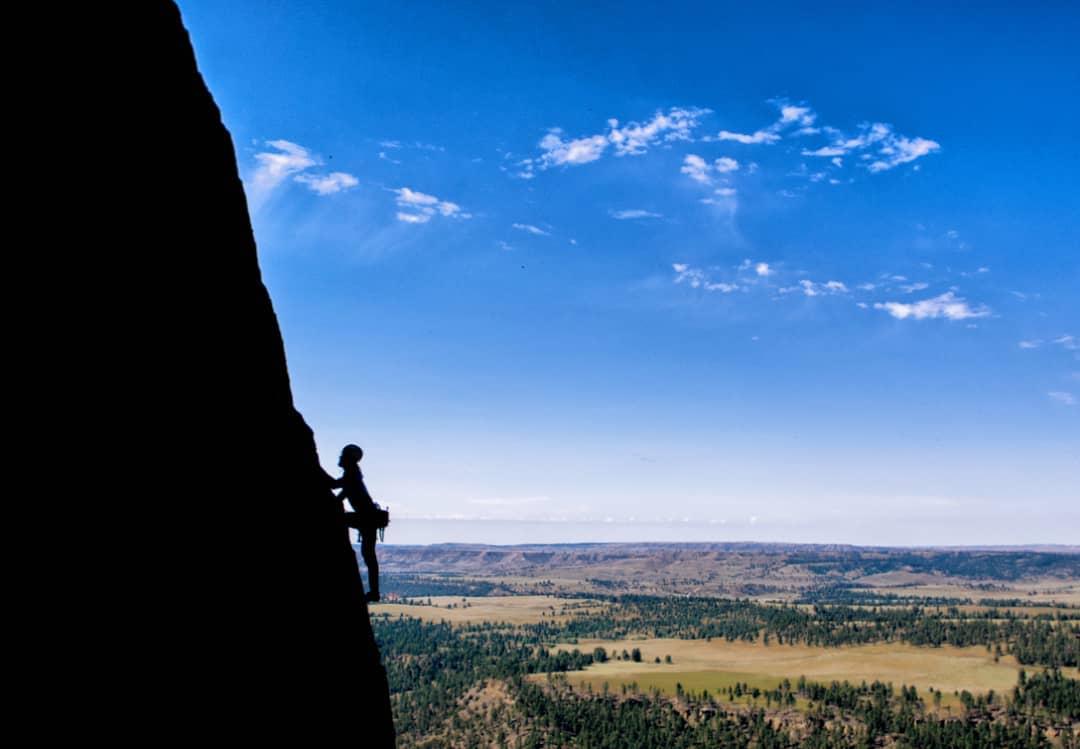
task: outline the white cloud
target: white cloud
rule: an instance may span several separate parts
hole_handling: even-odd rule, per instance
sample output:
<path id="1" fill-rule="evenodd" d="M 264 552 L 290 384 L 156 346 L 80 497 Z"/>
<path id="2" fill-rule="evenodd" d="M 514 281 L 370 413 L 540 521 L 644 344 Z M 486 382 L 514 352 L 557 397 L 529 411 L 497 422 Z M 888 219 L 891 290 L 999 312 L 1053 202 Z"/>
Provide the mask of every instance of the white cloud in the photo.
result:
<path id="1" fill-rule="evenodd" d="M 746 134 L 734 132 L 726 130 L 721 130 L 716 137 L 720 141 L 733 141 L 744 144 L 770 144 L 779 141 L 781 137 L 774 133 L 766 130 L 759 130 L 751 134 Z"/>
<path id="2" fill-rule="evenodd" d="M 797 123 L 805 128 L 810 126 L 814 123 L 816 116 L 810 108 L 801 106 L 787 105 L 780 106 L 781 116 L 780 122 L 785 124 L 792 123 Z"/>
<path id="3" fill-rule="evenodd" d="M 840 166 L 839 157 L 855 152 L 860 152 L 859 158 L 871 162 L 866 166 L 870 172 L 875 173 L 888 170 L 940 150 L 940 144 L 935 141 L 920 137 L 912 138 L 897 134 L 889 124 L 875 123 L 868 125 L 862 125 L 860 134 L 849 138 L 839 131 L 832 128 L 827 129 L 835 136 L 831 144 L 814 149 L 804 149 L 801 155 L 830 158 L 836 166 Z"/>
<path id="4" fill-rule="evenodd" d="M 258 209 L 281 183 L 290 178 L 306 187 L 316 194 L 326 196 L 356 186 L 359 182 L 355 176 L 344 172 L 335 172 L 321 175 L 304 172 L 322 163 L 309 149 L 287 140 L 279 139 L 264 142 L 271 150 L 255 153 L 255 159 L 258 165 L 247 182 L 248 196 L 253 210 Z"/>
<path id="5" fill-rule="evenodd" d="M 561 137 L 562 131 L 557 128 L 552 130 L 540 141 L 539 146 L 544 152 L 540 158 L 541 168 L 563 165 L 579 165 L 598 160 L 608 146 L 608 139 L 602 135 L 596 135 L 564 141 Z"/>
<path id="6" fill-rule="evenodd" d="M 719 173 L 728 173 L 736 171 L 739 169 L 739 162 L 733 158 L 727 157 L 721 157 L 715 160 L 714 165 L 715 170 Z"/>
<path id="7" fill-rule="evenodd" d="M 929 284 L 924 282 L 917 282 L 909 284 L 903 285 L 899 288 L 905 293 L 913 293 L 917 291 L 926 290 L 929 286 Z"/>
<path id="8" fill-rule="evenodd" d="M 691 131 L 698 126 L 701 117 L 710 111 L 706 109 L 694 108 L 671 108 L 666 114 L 658 111 L 651 120 L 643 124 L 632 122 L 620 128 L 617 119 L 608 120 L 609 129 L 608 139 L 615 147 L 616 155 L 639 155 L 645 153 L 648 147 L 662 140 L 666 142 L 682 140 L 689 140 Z"/>
<path id="9" fill-rule="evenodd" d="M 358 182 L 357 178 L 350 174 L 342 172 L 333 172 L 327 175 L 312 175 L 300 174 L 295 177 L 296 181 L 306 185 L 314 192 L 320 195 L 329 195 L 356 186 Z"/>
<path id="10" fill-rule="evenodd" d="M 808 106 L 792 105 L 783 101 L 774 101 L 780 111 L 780 117 L 772 124 L 765 128 L 759 129 L 750 134 L 726 130 L 722 130 L 714 137 L 705 140 L 732 141 L 747 145 L 777 143 L 781 138 L 781 132 L 794 126 L 800 127 L 794 134 L 801 136 L 816 134 L 820 130 L 812 126 L 816 119 L 816 115 Z"/>
<path id="11" fill-rule="evenodd" d="M 1053 340 L 1052 342 L 1063 347 L 1068 350 L 1074 351 L 1080 349 L 1080 344 L 1074 336 L 1070 335 L 1064 335 Z"/>
<path id="12" fill-rule="evenodd" d="M 1054 400 L 1066 406 L 1075 406 L 1078 402 L 1077 398 L 1070 392 L 1058 391 L 1051 391 L 1046 394 Z"/>
<path id="13" fill-rule="evenodd" d="M 714 191 L 715 194 L 720 196 L 729 198 L 735 196 L 737 191 L 733 188 L 729 187 L 722 187 L 715 190 Z"/>
<path id="14" fill-rule="evenodd" d="M 712 292 L 730 293 L 736 291 L 740 288 L 737 284 L 711 281 L 703 270 L 691 267 L 683 263 L 676 263 L 671 266 L 676 274 L 674 284 L 685 284 L 695 289 L 701 288 Z"/>
<path id="15" fill-rule="evenodd" d="M 738 161 L 729 157 L 720 157 L 710 164 L 701 156 L 694 154 L 688 154 L 684 159 L 680 172 L 687 175 L 692 179 L 702 184 L 710 184 L 712 180 L 712 174 L 727 174 L 738 170 L 740 166 Z"/>
<path id="16" fill-rule="evenodd" d="M 781 294 L 788 294 L 794 292 L 799 292 L 808 297 L 814 297 L 826 295 L 846 294 L 850 291 L 847 286 L 842 282 L 832 280 L 822 283 L 815 282 L 807 279 L 803 279 L 798 282 L 798 286 L 791 286 L 778 289 Z"/>
<path id="17" fill-rule="evenodd" d="M 622 125 L 614 118 L 608 120 L 607 132 L 564 140 L 562 128 L 552 128 L 538 143 L 542 153 L 536 160 L 525 160 L 520 176 L 532 177 L 534 167 L 545 169 L 557 166 L 575 166 L 592 162 L 601 158 L 610 145 L 617 156 L 641 155 L 647 152 L 649 147 L 662 143 L 690 140 L 692 132 L 699 124 L 700 118 L 710 111 L 700 108 L 682 108 L 674 107 L 665 112 L 657 111 L 651 119 L 644 123 L 632 122 Z"/>
<path id="18" fill-rule="evenodd" d="M 1022 349 L 1028 350 L 1035 349 L 1039 348 L 1043 343 L 1043 341 L 1038 339 L 1032 340 L 1023 340 L 1018 343 L 1018 347 Z"/>
<path id="19" fill-rule="evenodd" d="M 771 269 L 768 263 L 762 262 L 758 262 L 754 268 L 755 272 L 758 276 L 765 277 L 772 275 L 775 271 Z"/>
<path id="20" fill-rule="evenodd" d="M 516 223 L 512 224 L 512 228 L 539 236 L 550 236 L 550 232 L 544 230 L 536 226 L 528 224 Z"/>
<path id="21" fill-rule="evenodd" d="M 703 158 L 694 154 L 689 154 L 684 159 L 684 163 L 680 171 L 696 181 L 704 184 L 710 182 L 710 177 L 708 176 L 709 166 Z"/>
<path id="22" fill-rule="evenodd" d="M 837 158 L 846 154 L 848 151 L 844 148 L 832 146 L 827 146 L 816 149 L 804 149 L 801 153 L 805 156 L 830 157 Z"/>
<path id="23" fill-rule="evenodd" d="M 871 172 L 878 172 L 894 168 L 899 165 L 913 161 L 940 149 L 940 144 L 932 140 L 919 137 L 912 139 L 900 136 L 881 147 L 878 152 L 885 157 L 870 164 L 868 168 Z"/>
<path id="24" fill-rule="evenodd" d="M 399 221 L 415 224 L 427 223 L 433 217 L 437 215 L 462 219 L 471 218 L 471 214 L 462 211 L 460 205 L 447 201 L 441 200 L 435 196 L 416 191 L 406 187 L 391 190 L 396 194 L 396 203 L 401 210 L 397 212 L 396 216 Z"/>
<path id="25" fill-rule="evenodd" d="M 936 297 L 909 304 L 897 302 L 874 303 L 874 308 L 887 311 L 893 317 L 901 320 L 909 318 L 919 320 L 925 319 L 944 318 L 951 320 L 959 320 L 985 317 L 991 314 L 990 309 L 983 304 L 973 308 L 963 299 L 956 296 L 953 291 L 948 291 Z"/>
<path id="26" fill-rule="evenodd" d="M 254 206 L 260 205 L 279 184 L 291 176 L 320 163 L 307 148 L 283 139 L 266 141 L 265 145 L 275 150 L 254 154 L 258 165 L 250 180 L 250 199 Z"/>
<path id="27" fill-rule="evenodd" d="M 614 218 L 620 220 L 624 220 L 648 218 L 661 218 L 662 214 L 657 213 L 641 209 L 628 209 L 626 210 L 613 211 L 609 213 Z"/>

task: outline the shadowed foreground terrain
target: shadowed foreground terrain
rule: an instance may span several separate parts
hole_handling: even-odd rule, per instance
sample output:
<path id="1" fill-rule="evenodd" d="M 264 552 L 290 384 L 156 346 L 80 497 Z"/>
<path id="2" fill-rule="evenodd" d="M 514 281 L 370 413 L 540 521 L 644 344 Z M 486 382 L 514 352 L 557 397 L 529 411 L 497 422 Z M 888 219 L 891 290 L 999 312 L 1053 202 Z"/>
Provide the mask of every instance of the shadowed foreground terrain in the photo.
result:
<path id="1" fill-rule="evenodd" d="M 366 746 L 393 745 L 387 687 L 340 508 L 323 482 L 311 431 L 294 409 L 279 328 L 263 283 L 231 140 L 196 67 L 191 46 L 175 5 L 159 2 L 50 9 L 8 27 L 32 36 L 38 78 L 15 107 L 32 125 L 23 152 L 61 154 L 57 162 L 39 163 L 32 178 L 40 188 L 61 172 L 73 178 L 61 189 L 35 189 L 19 222 L 36 237 L 11 258 L 7 276 L 25 300 L 9 311 L 9 394 L 14 404 L 8 422 L 10 480 L 29 478 L 27 486 L 7 494 L 3 738 L 81 741 L 345 741 Z"/>

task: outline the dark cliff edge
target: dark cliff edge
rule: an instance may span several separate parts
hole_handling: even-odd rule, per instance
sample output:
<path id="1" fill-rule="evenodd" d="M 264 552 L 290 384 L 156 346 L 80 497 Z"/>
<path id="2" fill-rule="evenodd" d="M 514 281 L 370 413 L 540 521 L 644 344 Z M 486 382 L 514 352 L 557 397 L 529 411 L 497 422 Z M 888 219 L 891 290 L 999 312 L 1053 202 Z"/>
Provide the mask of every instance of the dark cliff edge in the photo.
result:
<path id="1" fill-rule="evenodd" d="M 35 76 L 32 85 L 20 87 L 12 106 L 27 127 L 16 149 L 38 161 L 14 221 L 31 232 L 8 257 L 5 300 L 8 470 L 3 531 L 5 635 L 2 741 L 343 742 L 361 746 L 394 745 L 389 695 L 341 510 L 323 483 L 311 431 L 294 409 L 280 330 L 261 276 L 233 144 L 200 74 L 178 10 L 170 3 L 156 2 L 43 6 L 5 26 L 32 49 L 16 75 Z"/>

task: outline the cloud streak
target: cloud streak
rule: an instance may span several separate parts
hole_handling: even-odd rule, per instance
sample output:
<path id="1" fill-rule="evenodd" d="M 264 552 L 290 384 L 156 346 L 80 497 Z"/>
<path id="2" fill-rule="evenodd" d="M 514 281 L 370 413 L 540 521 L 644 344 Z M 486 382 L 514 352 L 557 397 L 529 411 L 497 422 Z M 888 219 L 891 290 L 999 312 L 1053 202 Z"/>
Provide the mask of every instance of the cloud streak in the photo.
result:
<path id="1" fill-rule="evenodd" d="M 544 230 L 534 225 L 518 223 L 512 224 L 512 228 L 538 236 L 550 236 L 550 232 Z"/>
<path id="2" fill-rule="evenodd" d="M 657 111 L 652 118 L 644 122 L 632 121 L 622 125 L 615 117 L 607 120 L 607 129 L 600 133 L 568 138 L 562 128 L 551 128 L 539 142 L 540 155 L 519 161 L 517 176 L 531 179 L 536 172 L 556 167 L 579 166 L 597 161 L 610 149 L 618 157 L 643 155 L 652 147 L 666 143 L 691 140 L 693 131 L 700 125 L 700 119 L 711 110 L 693 107 L 687 108 L 674 107 L 666 111 Z"/>
<path id="3" fill-rule="evenodd" d="M 912 303 L 892 302 L 874 303 L 874 309 L 883 310 L 896 319 L 904 320 L 911 319 L 918 320 L 943 318 L 954 321 L 986 317 L 991 314 L 991 310 L 983 304 L 973 307 L 965 300 L 956 296 L 954 292 L 950 291 L 935 297 Z"/>
<path id="4" fill-rule="evenodd" d="M 892 125 L 884 123 L 874 123 L 861 126 L 857 135 L 849 136 L 833 128 L 826 129 L 834 136 L 830 144 L 814 149 L 802 149 L 803 156 L 830 158 L 837 165 L 836 158 L 858 153 L 870 172 L 875 173 L 889 170 L 940 150 L 940 144 L 935 141 L 920 137 L 910 138 L 895 132 Z"/>
<path id="5" fill-rule="evenodd" d="M 401 222 L 411 224 L 423 224 L 438 216 L 465 219 L 471 218 L 471 214 L 464 212 L 458 204 L 440 199 L 432 195 L 413 190 L 407 187 L 403 187 L 392 190 L 396 195 L 396 203 L 399 209 L 395 217 Z"/>
<path id="6" fill-rule="evenodd" d="M 610 212 L 611 217 L 618 220 L 648 219 L 655 218 L 662 218 L 662 214 L 641 209 L 629 209 Z"/>
<path id="7" fill-rule="evenodd" d="M 264 142 L 269 149 L 255 154 L 257 165 L 247 184 L 248 197 L 253 210 L 257 210 L 283 182 L 291 178 L 296 182 L 304 185 L 314 193 L 324 196 L 343 191 L 359 184 L 356 177 L 343 171 L 323 175 L 306 173 L 310 169 L 323 163 L 305 147 L 283 139 L 278 139 Z"/>

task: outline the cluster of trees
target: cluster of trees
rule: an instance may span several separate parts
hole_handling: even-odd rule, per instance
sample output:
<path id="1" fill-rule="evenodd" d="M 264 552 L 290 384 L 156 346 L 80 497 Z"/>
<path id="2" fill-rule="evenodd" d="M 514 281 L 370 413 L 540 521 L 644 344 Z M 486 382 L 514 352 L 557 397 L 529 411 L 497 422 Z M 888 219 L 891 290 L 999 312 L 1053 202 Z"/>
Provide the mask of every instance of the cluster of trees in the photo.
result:
<path id="1" fill-rule="evenodd" d="M 696 697 L 683 692 L 676 701 L 654 693 L 624 698 L 608 695 L 582 694 L 557 681 L 546 686 L 520 680 L 513 686 L 524 729 L 515 745 L 525 748 L 568 746 L 596 748 L 635 746 L 678 749 L 704 746 L 825 749 L 857 749 L 888 744 L 906 749 L 1001 749 L 1041 749 L 1051 747 L 1043 725 L 1029 715 L 1014 713 L 960 720 L 939 718 L 926 712 L 914 689 L 906 687 L 896 694 L 890 685 L 824 685 L 801 682 L 797 692 L 805 697 L 816 695 L 821 701 L 810 706 L 803 724 L 786 724 L 760 709 L 723 710 L 707 695 Z M 1072 749 L 1078 746 L 1070 728 L 1061 734 L 1061 747 Z"/>
<path id="2" fill-rule="evenodd" d="M 1053 720 L 1073 722 L 1080 721 L 1080 681 L 1064 677 L 1058 668 L 1028 676 L 1024 670 L 1020 672 L 1018 684 L 1014 687 L 1010 708 L 1013 712 L 1032 713 L 1041 712 Z"/>
<path id="3" fill-rule="evenodd" d="M 1080 720 L 1080 685 L 1055 668 L 1078 662 L 1076 625 L 1064 619 L 1044 616 L 1024 618 L 998 611 L 998 618 L 958 610 L 928 611 L 920 607 L 772 606 L 737 600 L 623 596 L 604 609 L 590 607 L 572 618 L 521 625 L 487 623 L 454 626 L 402 617 L 372 617 L 389 678 L 396 723 L 404 747 L 457 721 L 474 722 L 480 718 L 456 718 L 464 695 L 485 680 L 494 679 L 514 685 L 516 699 L 528 706 L 514 730 L 502 729 L 507 741 L 528 738 L 555 746 L 571 735 L 575 746 L 610 746 L 612 725 L 620 726 L 617 745 L 670 746 L 713 744 L 736 746 L 868 746 L 877 737 L 891 735 L 900 746 L 976 747 L 987 746 L 1044 746 L 1037 725 Z M 753 698 L 753 708 L 724 714 L 715 701 L 726 694 L 692 694 L 680 689 L 676 702 L 657 694 L 613 696 L 544 689 L 527 675 L 577 670 L 606 659 L 645 660 L 639 648 L 617 651 L 597 647 L 590 652 L 555 650 L 552 644 L 584 638 L 619 639 L 635 634 L 665 637 L 721 637 L 778 643 L 806 642 L 829 645 L 880 640 L 901 640 L 918 644 L 984 644 L 1013 651 L 1022 661 L 1052 666 L 1049 672 L 1023 677 L 1009 699 L 959 694 L 969 720 L 958 726 L 930 712 L 912 686 L 896 692 L 887 684 L 781 682 L 774 690 L 739 684 L 728 688 L 727 702 Z M 789 735 L 757 713 L 763 696 L 765 708 L 808 705 L 809 732 Z M 708 709 L 709 721 L 693 717 L 700 709 Z M 941 693 L 930 695 L 940 705 Z"/>
<path id="4" fill-rule="evenodd" d="M 770 749 L 787 749 L 796 745 L 788 735 L 771 724 L 761 711 L 728 714 L 718 710 L 709 720 L 692 720 L 686 707 L 656 695 L 642 695 L 624 699 L 608 695 L 584 695 L 558 682 L 546 686 L 520 680 L 514 686 L 516 702 L 527 728 L 520 746 L 524 749 L 571 746 L 590 749 L 637 747 L 644 749 L 688 749 L 692 747 L 713 746 Z"/>
<path id="5" fill-rule="evenodd" d="M 870 606 L 899 606 L 903 605 L 914 606 L 952 606 L 969 605 L 973 603 L 971 598 L 935 596 L 901 595 L 893 593 L 883 593 L 865 589 L 861 585 L 850 583 L 838 583 L 823 586 L 804 592 L 796 602 L 803 604 L 825 603 Z"/>
<path id="6" fill-rule="evenodd" d="M 593 663 L 593 655 L 574 650 L 570 652 L 549 650 L 535 633 L 510 625 L 488 623 L 455 627 L 445 622 L 433 623 L 405 617 L 373 617 L 373 625 L 388 677 L 396 728 L 402 734 L 423 735 L 439 727 L 457 711 L 459 699 L 472 687 L 487 678 L 511 679 L 530 674 L 579 670 Z"/>

